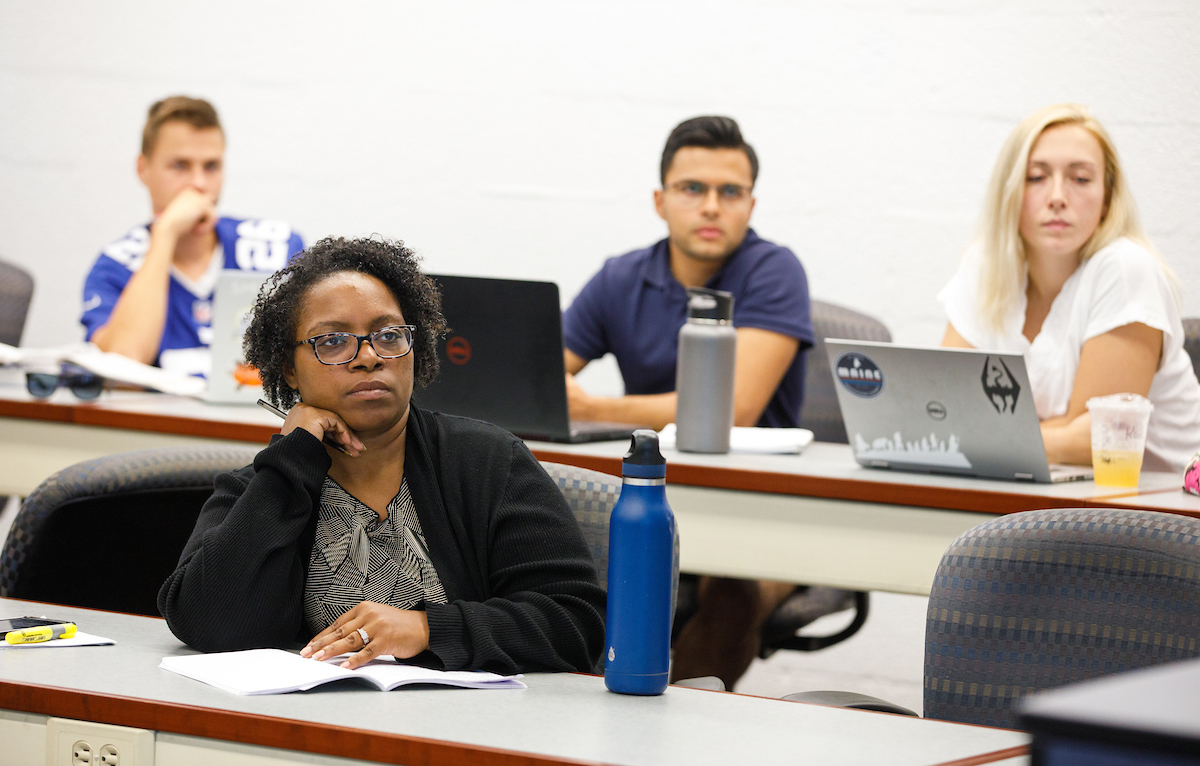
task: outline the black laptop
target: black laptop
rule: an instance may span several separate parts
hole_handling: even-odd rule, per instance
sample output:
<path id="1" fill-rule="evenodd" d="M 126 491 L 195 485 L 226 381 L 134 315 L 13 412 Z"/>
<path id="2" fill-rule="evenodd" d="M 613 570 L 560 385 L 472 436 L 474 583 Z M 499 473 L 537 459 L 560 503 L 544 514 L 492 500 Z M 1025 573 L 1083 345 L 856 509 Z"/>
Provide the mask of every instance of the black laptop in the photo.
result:
<path id="1" fill-rule="evenodd" d="M 456 276 L 429 275 L 442 287 L 442 309 L 450 330 L 438 346 L 440 373 L 427 388 L 414 390 L 414 400 L 422 408 L 491 422 L 525 439 L 578 443 L 583 442 L 629 439 L 635 426 L 625 424 L 571 421 L 568 417 L 559 292 L 555 283 Z"/>

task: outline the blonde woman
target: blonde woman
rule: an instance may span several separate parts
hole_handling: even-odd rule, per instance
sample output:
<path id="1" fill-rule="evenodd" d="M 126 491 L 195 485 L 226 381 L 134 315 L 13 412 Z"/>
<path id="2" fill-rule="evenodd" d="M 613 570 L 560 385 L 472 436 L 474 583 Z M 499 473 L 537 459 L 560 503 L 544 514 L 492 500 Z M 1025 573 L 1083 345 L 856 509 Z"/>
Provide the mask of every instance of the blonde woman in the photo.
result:
<path id="1" fill-rule="evenodd" d="M 1123 391 L 1148 396 L 1153 405 L 1144 463 L 1145 470 L 1181 470 L 1200 445 L 1200 387 L 1183 345 L 1184 337 L 1172 272 L 1146 239 L 1111 137 L 1084 106 L 1064 104 L 1040 109 L 1017 126 L 1002 149 L 988 187 L 978 240 L 968 248 L 955 275 L 938 296 L 950 319 L 942 345 L 1023 353 L 1049 461 L 1087 465 L 1091 462 L 1088 398 Z"/>

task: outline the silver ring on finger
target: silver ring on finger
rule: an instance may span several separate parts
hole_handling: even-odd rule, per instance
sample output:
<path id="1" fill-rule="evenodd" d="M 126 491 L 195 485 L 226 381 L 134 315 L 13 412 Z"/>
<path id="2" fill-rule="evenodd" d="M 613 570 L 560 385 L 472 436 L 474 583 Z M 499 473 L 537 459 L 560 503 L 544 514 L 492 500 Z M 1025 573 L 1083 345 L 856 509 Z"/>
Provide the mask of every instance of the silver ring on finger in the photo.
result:
<path id="1" fill-rule="evenodd" d="M 362 641 L 362 645 L 365 647 L 371 641 L 370 637 L 365 628 L 360 627 L 356 629 L 357 632 Z"/>

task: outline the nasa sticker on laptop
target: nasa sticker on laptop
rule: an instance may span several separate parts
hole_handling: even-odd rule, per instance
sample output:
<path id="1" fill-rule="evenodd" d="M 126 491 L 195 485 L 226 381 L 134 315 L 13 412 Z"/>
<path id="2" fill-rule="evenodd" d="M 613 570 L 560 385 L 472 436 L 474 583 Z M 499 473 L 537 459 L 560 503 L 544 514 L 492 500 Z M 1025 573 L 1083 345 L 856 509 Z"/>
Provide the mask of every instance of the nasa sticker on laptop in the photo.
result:
<path id="1" fill-rule="evenodd" d="M 837 359 L 835 373 L 841 385 L 852 394 L 864 398 L 872 398 L 878 395 L 882 390 L 884 383 L 883 373 L 871 359 L 863 354 L 853 351 L 849 351 L 840 355 Z"/>

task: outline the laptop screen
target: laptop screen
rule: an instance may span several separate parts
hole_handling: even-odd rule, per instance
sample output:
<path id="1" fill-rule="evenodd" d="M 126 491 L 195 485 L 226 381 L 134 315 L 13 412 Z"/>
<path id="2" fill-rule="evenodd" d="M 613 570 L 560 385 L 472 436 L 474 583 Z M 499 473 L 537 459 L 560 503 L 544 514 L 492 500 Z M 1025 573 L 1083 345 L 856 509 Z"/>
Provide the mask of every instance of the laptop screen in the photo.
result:
<path id="1" fill-rule="evenodd" d="M 826 339 L 826 345 L 849 440 L 857 461 L 866 466 L 1047 482 L 1051 480 L 1033 397 L 1021 355 L 964 349 L 904 347 L 892 344 Z"/>
<path id="2" fill-rule="evenodd" d="M 459 276 L 429 275 L 441 286 L 443 312 L 450 330 L 438 345 L 440 373 L 427 388 L 414 390 L 414 399 L 421 408 L 488 421 L 526 438 L 565 438 L 569 435 L 559 293 L 555 283 Z"/>

